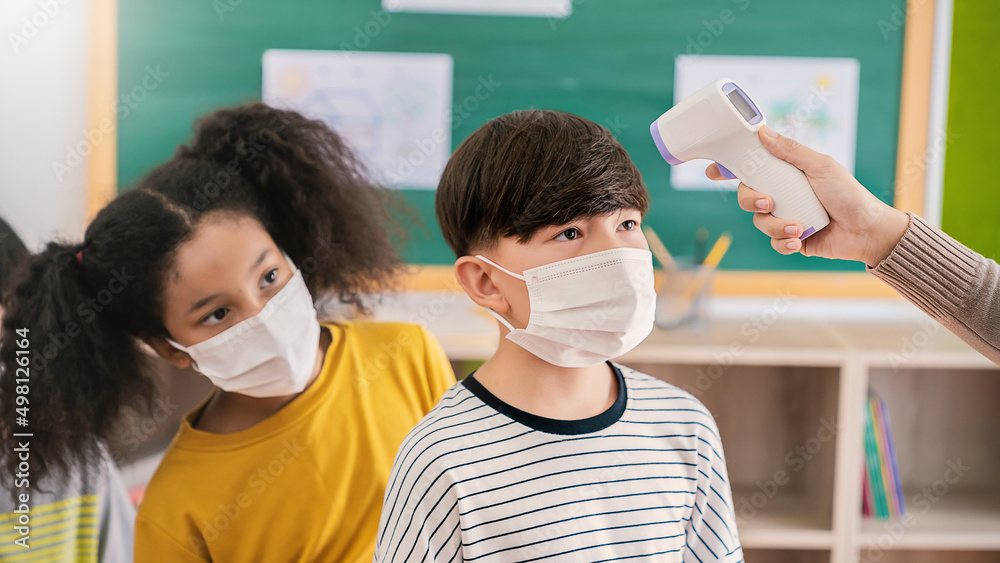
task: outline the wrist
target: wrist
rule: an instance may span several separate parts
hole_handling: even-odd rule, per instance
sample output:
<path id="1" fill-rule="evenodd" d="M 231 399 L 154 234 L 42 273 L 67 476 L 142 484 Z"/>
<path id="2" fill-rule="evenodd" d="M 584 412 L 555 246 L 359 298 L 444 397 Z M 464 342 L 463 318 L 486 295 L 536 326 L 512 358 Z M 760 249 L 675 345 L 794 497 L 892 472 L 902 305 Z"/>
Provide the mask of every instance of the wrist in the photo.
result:
<path id="1" fill-rule="evenodd" d="M 909 227 L 909 216 L 904 212 L 887 205 L 883 214 L 876 223 L 870 239 L 866 255 L 862 258 L 865 264 L 873 268 L 877 266 L 891 254 Z"/>

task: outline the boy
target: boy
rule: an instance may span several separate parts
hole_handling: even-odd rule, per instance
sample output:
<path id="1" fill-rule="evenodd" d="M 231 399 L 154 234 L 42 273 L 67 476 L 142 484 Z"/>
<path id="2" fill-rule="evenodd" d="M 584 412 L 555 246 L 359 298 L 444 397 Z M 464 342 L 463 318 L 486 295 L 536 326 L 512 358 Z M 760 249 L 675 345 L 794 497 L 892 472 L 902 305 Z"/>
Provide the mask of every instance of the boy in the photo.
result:
<path id="1" fill-rule="evenodd" d="M 504 115 L 485 124 L 458 148 L 446 166 L 436 197 L 436 210 L 445 238 L 457 256 L 455 276 L 469 296 L 498 319 L 502 337 L 495 355 L 473 374 L 450 389 L 434 409 L 408 435 L 397 454 L 383 505 L 375 561 L 607 561 L 629 559 L 694 562 L 742 560 L 723 452 L 715 422 L 702 403 L 672 385 L 608 361 L 631 350 L 651 332 L 655 300 L 651 257 L 639 224 L 650 200 L 638 171 L 608 130 L 582 118 L 561 112 L 532 110 Z"/>

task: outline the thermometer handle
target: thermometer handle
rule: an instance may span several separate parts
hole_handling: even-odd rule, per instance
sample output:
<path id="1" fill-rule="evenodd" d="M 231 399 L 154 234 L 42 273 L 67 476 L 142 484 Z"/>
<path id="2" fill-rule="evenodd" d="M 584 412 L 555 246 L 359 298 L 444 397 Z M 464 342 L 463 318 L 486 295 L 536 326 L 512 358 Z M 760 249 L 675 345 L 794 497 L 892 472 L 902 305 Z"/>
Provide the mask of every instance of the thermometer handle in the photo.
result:
<path id="1" fill-rule="evenodd" d="M 732 163 L 725 162 L 721 163 L 738 177 L 745 185 L 772 197 L 774 204 L 772 215 L 779 218 L 799 221 L 804 227 L 800 239 L 804 239 L 829 224 L 829 216 L 815 194 L 804 173 L 794 166 L 770 153 L 762 144 L 755 133 L 745 146 L 745 151 Z"/>

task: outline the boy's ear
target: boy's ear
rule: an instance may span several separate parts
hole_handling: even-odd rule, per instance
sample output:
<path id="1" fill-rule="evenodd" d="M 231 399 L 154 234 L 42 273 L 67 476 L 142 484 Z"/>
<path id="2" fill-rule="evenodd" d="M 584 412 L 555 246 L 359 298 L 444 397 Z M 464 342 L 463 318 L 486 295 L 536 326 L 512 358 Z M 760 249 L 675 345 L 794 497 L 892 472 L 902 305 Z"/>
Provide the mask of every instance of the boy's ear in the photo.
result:
<path id="1" fill-rule="evenodd" d="M 165 338 L 157 336 L 144 336 L 140 339 L 156 352 L 156 354 L 180 369 L 185 369 L 191 366 L 193 362 L 190 356 L 185 352 L 176 348 L 168 342 Z"/>
<path id="2" fill-rule="evenodd" d="M 472 256 L 462 256 L 455 261 L 455 275 L 458 282 L 473 301 L 479 306 L 491 309 L 500 314 L 505 313 L 510 309 L 510 305 L 498 286 L 494 284 L 490 274 L 491 267 L 479 259 Z"/>

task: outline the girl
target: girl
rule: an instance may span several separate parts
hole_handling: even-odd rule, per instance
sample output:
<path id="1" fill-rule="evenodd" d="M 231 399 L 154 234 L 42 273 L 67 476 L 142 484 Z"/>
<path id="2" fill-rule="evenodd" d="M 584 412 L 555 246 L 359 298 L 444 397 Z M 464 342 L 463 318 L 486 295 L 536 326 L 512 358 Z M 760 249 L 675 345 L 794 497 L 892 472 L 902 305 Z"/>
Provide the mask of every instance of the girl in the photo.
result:
<path id="1" fill-rule="evenodd" d="M 15 289 L 7 319 L 9 326 L 29 327 L 35 360 L 32 366 L 32 412 L 47 424 L 43 437 L 51 451 L 71 451 L 85 458 L 111 415 L 145 395 L 149 379 L 139 341 L 178 367 L 194 366 L 217 386 L 214 394 L 187 415 L 147 489 L 136 520 L 136 561 L 370 561 L 383 493 L 394 454 L 404 436 L 455 380 L 443 352 L 426 331 L 416 326 L 366 322 L 318 323 L 313 299 L 330 295 L 363 311 L 366 295 L 385 288 L 401 266 L 385 227 L 388 217 L 379 191 L 367 181 L 342 139 L 321 123 L 259 104 L 216 112 L 199 122 L 193 142 L 102 210 L 88 228 L 82 245 L 53 244 L 32 260 L 29 278 Z M 3 365 L 11 366 L 12 334 L 3 333 Z M 13 419 L 5 386 L 3 425 Z M 44 471 L 45 452 L 37 450 L 39 464 L 32 471 Z"/>

